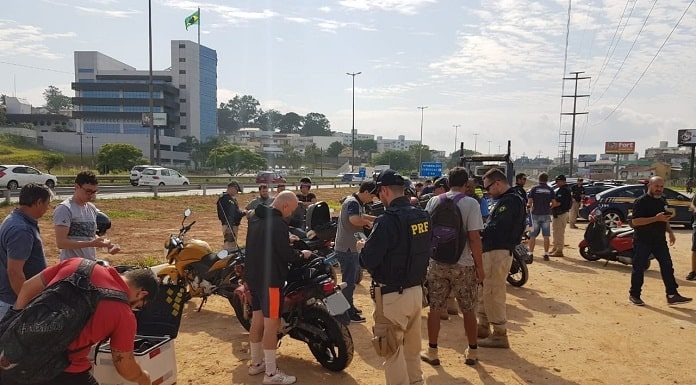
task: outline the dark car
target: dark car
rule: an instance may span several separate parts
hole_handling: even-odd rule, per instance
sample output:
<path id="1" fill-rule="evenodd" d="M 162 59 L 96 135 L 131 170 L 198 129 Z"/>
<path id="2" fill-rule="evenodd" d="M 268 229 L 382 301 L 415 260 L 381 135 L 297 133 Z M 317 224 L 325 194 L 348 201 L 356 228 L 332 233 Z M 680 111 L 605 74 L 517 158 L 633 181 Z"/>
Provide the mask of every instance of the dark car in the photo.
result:
<path id="1" fill-rule="evenodd" d="M 262 171 L 257 173 L 256 179 L 256 183 L 259 184 L 263 183 L 266 184 L 287 183 L 286 179 L 279 174 L 273 171 Z"/>
<path id="2" fill-rule="evenodd" d="M 579 217 L 584 219 L 588 219 L 589 215 L 597 206 L 597 200 L 596 195 L 604 191 L 617 187 L 618 185 L 611 184 L 602 182 L 597 182 L 584 185 L 585 191 L 585 196 L 581 202 L 581 206 L 579 212 Z"/>
<path id="3" fill-rule="evenodd" d="M 596 195 L 597 206 L 601 211 L 606 224 L 610 227 L 617 227 L 627 222 L 627 219 L 632 212 L 632 207 L 635 200 L 646 193 L 646 184 L 635 184 L 631 185 L 619 186 L 602 192 Z M 675 214 L 670 221 L 671 224 L 679 224 L 687 227 L 691 226 L 692 214 L 689 210 L 691 200 L 687 196 L 666 187 L 662 195 L 667 199 L 669 209 Z"/>

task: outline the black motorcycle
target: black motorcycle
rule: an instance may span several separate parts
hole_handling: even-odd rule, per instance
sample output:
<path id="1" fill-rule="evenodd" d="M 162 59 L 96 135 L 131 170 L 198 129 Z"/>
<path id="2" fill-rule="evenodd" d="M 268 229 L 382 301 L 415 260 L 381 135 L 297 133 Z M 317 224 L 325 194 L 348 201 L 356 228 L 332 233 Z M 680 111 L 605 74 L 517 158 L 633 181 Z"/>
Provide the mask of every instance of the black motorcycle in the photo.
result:
<path id="1" fill-rule="evenodd" d="M 524 243 L 519 243 L 513 251 L 513 260 L 507 278 L 507 282 L 516 287 L 521 287 L 528 281 L 529 275 L 527 264 L 532 264 L 533 260 L 529 254 L 528 249 Z"/>

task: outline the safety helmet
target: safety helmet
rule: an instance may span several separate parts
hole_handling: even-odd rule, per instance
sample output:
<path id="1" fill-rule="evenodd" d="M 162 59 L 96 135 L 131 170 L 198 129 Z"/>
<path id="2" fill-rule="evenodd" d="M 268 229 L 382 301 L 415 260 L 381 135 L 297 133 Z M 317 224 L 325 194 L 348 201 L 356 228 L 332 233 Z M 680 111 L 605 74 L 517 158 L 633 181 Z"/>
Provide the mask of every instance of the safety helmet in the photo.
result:
<path id="1" fill-rule="evenodd" d="M 105 235 L 106 231 L 111 228 L 111 221 L 109 217 L 104 213 L 100 211 L 100 212 L 97 213 L 96 218 L 96 222 L 97 228 L 96 235 L 101 236 Z"/>

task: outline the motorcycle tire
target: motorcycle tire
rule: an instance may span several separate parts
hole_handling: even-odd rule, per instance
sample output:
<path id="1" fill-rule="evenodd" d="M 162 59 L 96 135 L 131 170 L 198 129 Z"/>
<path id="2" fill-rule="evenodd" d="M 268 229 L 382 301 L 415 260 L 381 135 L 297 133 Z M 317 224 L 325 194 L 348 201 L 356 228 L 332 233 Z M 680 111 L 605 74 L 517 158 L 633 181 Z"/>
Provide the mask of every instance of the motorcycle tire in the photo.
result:
<path id="1" fill-rule="evenodd" d="M 245 305 L 237 295 L 233 295 L 227 299 L 234 310 L 235 315 L 241 325 L 246 331 L 250 331 L 251 322 L 251 318 L 246 318 L 244 308 Z"/>
<path id="2" fill-rule="evenodd" d="M 354 352 L 352 337 L 348 328 L 333 317 L 324 308 L 315 307 L 306 309 L 303 315 L 303 321 L 320 330 L 327 336 L 329 341 L 324 341 L 318 336 L 308 342 L 310 350 L 319 363 L 328 370 L 336 372 L 342 371 L 351 363 Z M 311 335 L 310 330 L 307 334 Z"/>
<path id="3" fill-rule="evenodd" d="M 509 273 L 507 277 L 507 282 L 516 287 L 521 287 L 527 282 L 529 274 L 527 265 L 522 261 L 521 263 L 517 258 L 513 258 Z"/>
<path id="4" fill-rule="evenodd" d="M 580 254 L 583 258 L 589 261 L 596 261 L 602 258 L 590 252 L 589 246 L 584 246 L 579 249 Z"/>

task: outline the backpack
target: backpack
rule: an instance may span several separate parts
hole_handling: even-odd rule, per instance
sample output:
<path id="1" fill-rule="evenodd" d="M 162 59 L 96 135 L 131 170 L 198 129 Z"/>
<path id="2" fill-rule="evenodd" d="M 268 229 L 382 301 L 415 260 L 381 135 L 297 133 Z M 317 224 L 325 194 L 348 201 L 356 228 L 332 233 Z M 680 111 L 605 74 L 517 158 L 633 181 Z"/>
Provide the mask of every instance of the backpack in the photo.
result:
<path id="1" fill-rule="evenodd" d="M 47 287 L 21 311 L 10 311 L 0 323 L 0 363 L 4 375 L 19 383 L 30 384 L 48 381 L 62 373 L 70 364 L 68 354 L 74 353 L 90 348 L 91 344 L 74 350 L 68 350 L 68 346 L 78 337 L 87 323 L 94 313 L 99 300 L 112 300 L 129 303 L 126 293 L 117 290 L 95 287 L 90 278 L 96 262 L 91 260 L 83 259 L 75 273 Z"/>
<path id="2" fill-rule="evenodd" d="M 463 221 L 460 209 L 457 205 L 460 200 L 465 197 L 465 194 L 461 193 L 451 198 L 444 194 L 438 196 L 439 202 L 431 214 L 432 228 L 433 230 L 432 243 L 433 252 L 432 259 L 442 263 L 453 264 L 457 263 L 465 247 L 467 240 L 467 234 L 464 233 Z"/>

